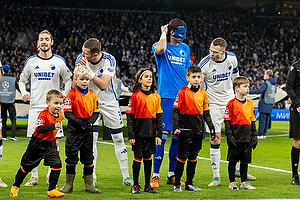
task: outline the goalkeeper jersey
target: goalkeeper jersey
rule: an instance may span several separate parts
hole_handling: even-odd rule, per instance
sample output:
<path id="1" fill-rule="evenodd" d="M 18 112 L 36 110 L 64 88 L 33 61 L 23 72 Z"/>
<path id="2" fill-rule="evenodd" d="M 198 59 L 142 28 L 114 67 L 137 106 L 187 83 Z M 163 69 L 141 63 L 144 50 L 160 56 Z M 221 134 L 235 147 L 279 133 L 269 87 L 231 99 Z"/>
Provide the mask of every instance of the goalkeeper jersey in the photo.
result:
<path id="1" fill-rule="evenodd" d="M 133 127 L 128 127 L 128 129 L 133 131 L 128 131 L 128 134 L 134 134 L 135 136 L 131 135 L 127 136 L 130 138 L 141 137 L 154 137 L 156 136 L 154 131 L 157 124 L 156 121 L 156 115 L 158 114 L 162 114 L 161 99 L 158 93 L 156 92 L 152 93 L 148 95 L 139 90 L 132 94 L 130 98 L 128 107 L 126 111 L 127 114 L 131 114 L 134 116 L 134 120 Z M 161 138 L 161 135 L 157 136 Z"/>
<path id="2" fill-rule="evenodd" d="M 175 99 L 178 92 L 181 88 L 187 85 L 186 76 L 186 69 L 191 65 L 190 54 L 190 50 L 188 45 L 179 42 L 177 46 L 173 46 L 167 42 L 167 46 L 165 52 L 161 55 L 156 55 L 155 51 L 158 41 L 152 46 L 152 50 L 155 56 L 158 74 L 157 91 L 159 93 L 161 98 Z"/>
<path id="3" fill-rule="evenodd" d="M 53 116 L 49 111 L 48 108 L 45 108 L 38 116 L 38 117 L 36 121 L 36 127 L 34 133 L 32 134 L 36 137 L 46 141 L 53 141 L 55 140 L 58 129 L 42 133 L 37 133 L 37 128 L 41 126 L 49 125 L 57 123 L 61 123 L 61 122 L 64 117 L 63 112 L 61 111 L 59 112 L 59 116 L 57 117 Z"/>
<path id="4" fill-rule="evenodd" d="M 252 133 L 252 128 L 251 124 L 256 121 L 256 118 L 254 112 L 254 107 L 252 102 L 248 100 L 244 103 L 241 102 L 235 98 L 228 102 L 226 109 L 224 121 L 226 120 L 230 121 L 230 126 L 233 137 L 235 138 L 237 142 L 250 142 Z"/>
<path id="5" fill-rule="evenodd" d="M 201 69 L 202 73 L 205 77 L 204 87 L 207 92 L 210 106 L 211 110 L 214 107 L 225 107 L 230 100 L 234 98 L 234 92 L 232 83 L 235 77 L 239 76 L 238 62 L 235 54 L 230 52 L 225 51 L 225 60 L 218 62 L 212 61 L 209 55 L 205 57 L 200 61 L 199 66 Z"/>
<path id="6" fill-rule="evenodd" d="M 181 129 L 203 130 L 203 112 L 207 110 L 209 110 L 209 106 L 207 93 L 203 88 L 199 88 L 198 92 L 193 92 L 187 85 L 180 90 L 179 91 L 176 99 L 173 106 L 173 109 L 176 108 L 180 110 L 179 127 Z"/>
<path id="7" fill-rule="evenodd" d="M 42 58 L 37 55 L 30 56 L 26 61 L 22 72 L 20 76 L 20 82 L 27 83 L 30 77 L 30 109 L 32 108 L 43 109 L 47 107 L 46 102 L 46 95 L 49 90 L 54 89 L 60 90 L 61 84 L 61 77 L 65 84 L 71 78 L 72 74 L 66 64 L 65 60 L 60 56 L 54 54 L 48 59 Z M 21 91 L 23 96 L 27 91 Z"/>
<path id="8" fill-rule="evenodd" d="M 76 87 L 69 92 L 65 100 L 64 108 L 64 112 L 72 112 L 76 118 L 85 118 L 89 119 L 93 114 L 95 112 L 99 112 L 97 96 L 95 92 L 93 90 L 87 89 L 89 91 L 85 94 L 84 94 Z"/>

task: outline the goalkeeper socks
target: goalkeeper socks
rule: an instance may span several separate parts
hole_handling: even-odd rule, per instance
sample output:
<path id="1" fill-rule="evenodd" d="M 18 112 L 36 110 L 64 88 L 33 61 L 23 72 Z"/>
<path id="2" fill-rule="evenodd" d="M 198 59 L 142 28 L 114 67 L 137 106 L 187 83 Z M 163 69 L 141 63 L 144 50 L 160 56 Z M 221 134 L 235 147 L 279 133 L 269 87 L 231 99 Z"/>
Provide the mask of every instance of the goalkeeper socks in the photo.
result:
<path id="1" fill-rule="evenodd" d="M 61 168 L 57 168 L 53 167 L 51 170 L 51 171 L 49 179 L 49 186 L 48 191 L 50 191 L 56 188 L 56 184 L 57 185 L 61 170 Z"/>
<path id="2" fill-rule="evenodd" d="M 28 172 L 26 172 L 20 167 L 15 177 L 15 181 L 13 185 L 14 186 L 18 186 L 16 187 L 20 188 L 20 186 L 25 178 L 27 176 Z"/>
<path id="3" fill-rule="evenodd" d="M 193 180 L 195 173 L 196 166 L 197 162 L 197 159 L 193 159 L 195 160 L 188 160 L 187 163 L 187 167 L 186 171 L 187 179 L 186 183 L 187 185 L 191 185 L 193 184 Z"/>
<path id="4" fill-rule="evenodd" d="M 160 146 L 156 146 L 156 153 L 152 156 L 154 157 L 153 162 L 153 173 L 155 174 L 159 174 L 160 168 L 163 160 L 164 154 L 164 147 L 167 137 L 168 134 L 167 133 L 163 133 L 162 136 L 162 141 Z"/>
<path id="5" fill-rule="evenodd" d="M 241 182 L 243 182 L 247 181 L 247 176 L 248 164 L 242 163 L 240 165 L 240 170 Z"/>
<path id="6" fill-rule="evenodd" d="M 127 179 L 125 178 L 129 177 L 128 162 L 127 150 L 125 145 L 123 137 L 123 133 L 121 132 L 113 134 L 111 134 L 111 135 L 115 145 L 115 152 L 117 159 L 118 159 L 121 171 L 122 171 L 123 179 Z"/>
<path id="7" fill-rule="evenodd" d="M 220 149 L 220 145 L 211 145 L 210 151 L 211 161 L 212 168 L 213 172 L 213 176 L 214 178 L 216 177 L 220 178 L 219 168 L 220 166 L 220 155 L 221 157 Z"/>
<path id="8" fill-rule="evenodd" d="M 92 165 L 94 164 L 89 164 L 91 165 L 84 165 L 83 172 L 84 176 L 91 175 L 92 175 L 94 166 Z"/>
<path id="9" fill-rule="evenodd" d="M 66 174 L 75 174 L 76 173 L 75 170 L 75 165 L 73 166 L 67 164 L 66 167 Z"/>
<path id="10" fill-rule="evenodd" d="M 176 163 L 174 172 L 175 174 L 175 181 L 174 185 L 179 185 L 181 184 L 180 181 L 183 174 L 184 167 L 186 160 L 185 160 L 178 158 Z"/>
<path id="11" fill-rule="evenodd" d="M 152 160 L 151 156 L 149 157 L 144 157 L 143 160 L 144 166 L 145 182 L 145 186 L 146 186 L 150 185 L 150 181 L 152 165 Z"/>
<path id="12" fill-rule="evenodd" d="M 229 178 L 230 182 L 234 182 L 235 180 L 235 176 L 236 162 L 229 162 L 228 166 L 228 170 Z"/>
<path id="13" fill-rule="evenodd" d="M 139 185 L 139 176 L 141 163 L 142 159 L 141 159 L 134 157 L 134 160 L 132 166 L 133 171 L 133 175 L 134 185 Z"/>
<path id="14" fill-rule="evenodd" d="M 298 171 L 299 157 L 299 153 L 300 149 L 297 148 L 293 146 L 292 145 L 291 156 L 292 170 L 293 176 L 298 175 Z"/>
<path id="15" fill-rule="evenodd" d="M 177 146 L 178 136 L 173 133 L 171 133 L 172 141 L 171 139 L 171 144 L 169 150 L 169 172 L 174 172 L 177 159 Z"/>

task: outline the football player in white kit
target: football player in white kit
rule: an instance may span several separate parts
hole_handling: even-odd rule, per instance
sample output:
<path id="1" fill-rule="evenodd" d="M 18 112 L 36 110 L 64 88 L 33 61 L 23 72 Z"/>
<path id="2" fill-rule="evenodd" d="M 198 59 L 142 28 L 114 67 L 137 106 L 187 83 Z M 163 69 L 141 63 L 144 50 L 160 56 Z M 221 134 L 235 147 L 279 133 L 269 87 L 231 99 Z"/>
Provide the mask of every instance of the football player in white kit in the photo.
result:
<path id="1" fill-rule="evenodd" d="M 96 143 L 98 138 L 98 127 L 100 118 L 102 117 L 104 125 L 109 128 L 111 135 L 115 145 L 115 153 L 118 160 L 123 177 L 123 185 L 133 186 L 133 181 L 129 175 L 127 150 L 124 141 L 122 129 L 123 127 L 123 120 L 114 84 L 114 80 L 116 71 L 116 63 L 115 59 L 112 55 L 105 52 L 101 52 L 101 45 L 99 41 L 95 38 L 91 38 L 86 40 L 84 44 L 82 49 L 82 53 L 77 57 L 76 61 L 76 65 L 79 63 L 90 67 L 92 78 L 89 87 L 97 93 L 99 103 L 100 115 L 98 119 L 93 126 L 93 131 L 94 139 L 93 137 L 94 166 L 94 170 L 93 175 L 94 185 L 98 184 L 97 183 L 97 179 L 95 171 L 96 170 L 97 152 L 97 147 Z"/>
<path id="2" fill-rule="evenodd" d="M 238 63 L 236 55 L 233 53 L 226 51 L 227 42 L 222 38 L 217 38 L 212 41 L 210 48 L 210 54 L 205 57 L 200 61 L 199 66 L 205 79 L 204 80 L 204 86 L 207 92 L 208 96 L 210 109 L 210 113 L 215 129 L 216 135 L 216 139 L 210 141 L 211 146 L 210 151 L 211 163 L 213 171 L 213 179 L 208 186 L 217 186 L 221 184 L 220 179 L 219 166 L 220 168 L 220 156 L 221 130 L 221 126 L 225 116 L 225 109 L 227 104 L 230 100 L 234 98 L 234 92 L 232 82 L 234 78 L 239 76 Z"/>
<path id="3" fill-rule="evenodd" d="M 30 99 L 28 122 L 27 133 L 27 137 L 31 137 L 36 127 L 36 121 L 39 114 L 46 106 L 46 95 L 48 91 L 52 89 L 56 89 L 60 90 L 61 82 L 61 78 L 65 85 L 65 90 L 62 92 L 65 97 L 71 88 L 72 82 L 71 78 L 72 74 L 67 66 L 65 61 L 62 57 L 52 53 L 51 48 L 54 42 L 53 37 L 48 30 L 44 30 L 39 33 L 37 44 L 38 48 L 38 54 L 29 57 L 26 61 L 22 72 L 20 76 L 19 85 L 21 92 L 23 101 L 26 102 Z M 31 176 L 29 180 L 24 186 L 33 186 L 38 180 L 38 175 L 37 168 L 33 168 Z M 58 147 L 59 142 L 58 138 L 63 137 L 63 132 L 62 127 L 57 133 L 57 137 L 56 142 Z M 28 81 L 30 77 L 30 92 L 26 92 L 26 85 Z M 49 171 L 47 177 L 48 178 L 50 174 Z"/>

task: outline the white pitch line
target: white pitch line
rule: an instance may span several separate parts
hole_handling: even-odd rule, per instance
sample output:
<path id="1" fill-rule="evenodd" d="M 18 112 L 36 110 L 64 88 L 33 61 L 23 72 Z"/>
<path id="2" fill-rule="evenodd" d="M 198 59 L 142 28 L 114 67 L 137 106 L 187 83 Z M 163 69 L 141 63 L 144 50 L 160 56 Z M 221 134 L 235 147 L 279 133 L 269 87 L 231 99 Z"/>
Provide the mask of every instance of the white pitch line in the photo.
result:
<path id="1" fill-rule="evenodd" d="M 291 175 L 292 171 L 291 171 L 279 169 L 268 167 L 260 166 L 249 164 L 248 166 L 256 168 L 264 169 L 274 171 L 281 172 L 290 173 Z M 96 141 L 99 143 L 105 144 L 114 145 L 114 143 L 101 141 Z M 211 161 L 211 159 L 209 158 L 201 157 L 197 156 L 198 159 Z M 220 162 L 224 163 L 228 163 L 228 161 L 220 160 Z M 131 145 L 125 145 L 126 147 L 131 148 Z M 164 152 L 165 154 L 169 154 L 169 152 L 165 151 Z M 280 136 L 287 136 L 285 135 L 277 135 Z"/>

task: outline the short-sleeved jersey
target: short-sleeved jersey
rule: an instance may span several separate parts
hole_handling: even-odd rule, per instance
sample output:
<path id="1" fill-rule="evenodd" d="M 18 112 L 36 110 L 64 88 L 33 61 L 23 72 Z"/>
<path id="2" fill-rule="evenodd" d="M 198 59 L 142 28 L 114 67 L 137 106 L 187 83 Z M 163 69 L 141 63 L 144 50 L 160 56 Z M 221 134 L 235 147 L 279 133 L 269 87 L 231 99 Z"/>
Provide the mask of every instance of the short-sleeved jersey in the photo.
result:
<path id="1" fill-rule="evenodd" d="M 225 116 L 224 120 L 226 120 L 230 121 L 230 125 L 233 137 L 235 138 L 237 142 L 250 142 L 252 133 L 252 129 L 251 124 L 256 121 L 256 118 L 254 112 L 254 107 L 252 102 L 248 100 L 244 103 L 244 104 L 235 98 L 231 100 L 227 103 L 226 109 Z"/>
<path id="2" fill-rule="evenodd" d="M 84 94 L 80 92 L 77 88 L 73 88 L 75 89 L 70 90 L 65 100 L 64 108 L 64 112 L 72 112 L 76 118 L 85 118 L 89 119 L 93 114 L 95 112 L 99 112 L 98 101 L 96 93 L 93 90 L 89 89 L 88 90 L 87 94 Z"/>
<path id="3" fill-rule="evenodd" d="M 162 113 L 161 100 L 160 95 L 156 92 L 152 93 L 149 95 L 144 94 L 142 91 L 139 90 L 132 94 L 130 98 L 128 107 L 126 111 L 126 113 L 134 115 L 134 125 L 133 130 L 136 138 L 137 136 L 142 137 L 155 137 L 155 133 L 154 132 L 156 125 L 156 116 L 158 113 Z"/>
<path id="4" fill-rule="evenodd" d="M 202 130 L 203 126 L 203 112 L 209 110 L 209 106 L 207 93 L 203 88 L 199 88 L 198 92 L 194 92 L 187 86 L 186 86 L 179 90 L 179 91 L 173 106 L 173 108 L 176 108 L 180 110 L 179 127 L 179 128 L 183 129 Z"/>
<path id="5" fill-rule="evenodd" d="M 52 89 L 56 89 L 60 90 L 61 82 L 61 77 L 65 84 L 71 78 L 72 74 L 66 64 L 65 60 L 60 56 L 54 54 L 48 59 L 44 59 L 36 55 L 31 56 L 27 59 L 25 63 L 24 68 L 20 76 L 20 81 L 26 84 L 30 77 L 30 108 L 35 108 L 42 109 L 47 107 L 46 102 L 46 95 L 48 91 Z"/>
<path id="6" fill-rule="evenodd" d="M 46 108 L 39 114 L 37 119 L 36 122 L 36 127 L 34 133 L 32 134 L 36 137 L 46 141 L 54 141 L 58 130 L 57 129 L 43 133 L 37 133 L 37 129 L 39 126 L 52 125 L 50 124 L 60 123 L 64 117 L 63 112 L 61 111 L 59 112 L 59 116 L 57 117 L 53 116 L 49 111 L 48 108 Z"/>
<path id="7" fill-rule="evenodd" d="M 97 75 L 100 79 L 104 74 L 112 77 L 110 82 L 106 89 L 102 91 L 91 81 L 89 87 L 92 90 L 96 92 L 98 98 L 100 111 L 102 107 L 106 107 L 106 109 L 110 107 L 110 105 L 116 105 L 119 107 L 117 95 L 114 84 L 114 79 L 116 71 L 116 62 L 114 57 L 110 54 L 105 52 L 101 52 L 102 56 L 100 60 L 97 64 L 93 64 L 89 63 L 91 70 L 95 73 L 96 77 Z M 77 67 L 77 65 L 82 57 L 82 53 L 77 56 L 76 63 L 75 63 Z"/>
<path id="8" fill-rule="evenodd" d="M 205 75 L 205 90 L 207 91 L 210 106 L 211 110 L 214 107 L 225 107 L 230 100 L 234 98 L 234 92 L 232 84 L 234 78 L 238 77 L 239 75 L 238 63 L 236 55 L 233 53 L 226 51 L 224 60 L 220 62 L 212 61 L 210 55 L 203 58 L 198 65 L 201 69 L 202 74 Z"/>
<path id="9" fill-rule="evenodd" d="M 158 79 L 157 86 L 158 84 L 157 92 L 160 94 L 161 98 L 175 99 L 177 94 L 179 90 L 187 84 L 186 79 L 186 70 L 191 64 L 190 55 L 190 51 L 189 46 L 183 43 L 179 43 L 177 46 L 173 46 L 167 42 L 167 46 L 165 52 L 161 55 L 156 55 L 155 51 L 158 41 L 152 46 L 152 50 L 155 56 L 158 74 Z"/>

